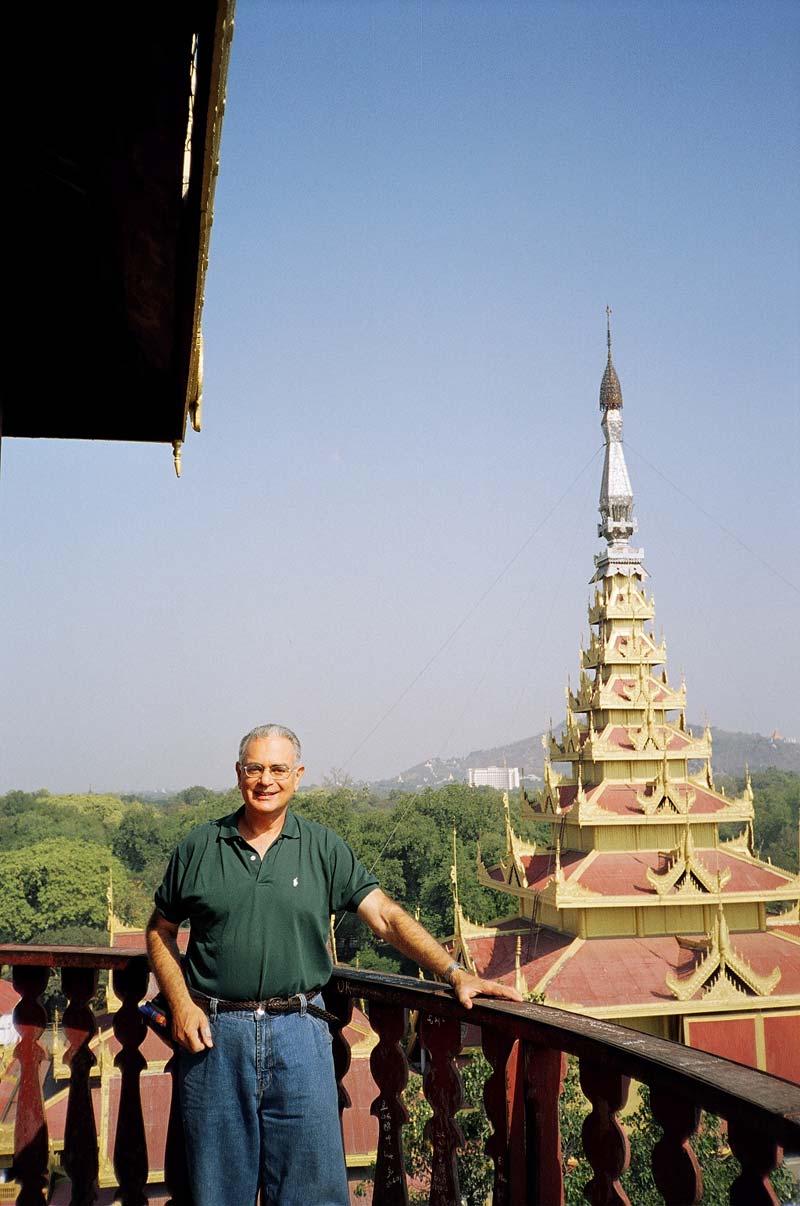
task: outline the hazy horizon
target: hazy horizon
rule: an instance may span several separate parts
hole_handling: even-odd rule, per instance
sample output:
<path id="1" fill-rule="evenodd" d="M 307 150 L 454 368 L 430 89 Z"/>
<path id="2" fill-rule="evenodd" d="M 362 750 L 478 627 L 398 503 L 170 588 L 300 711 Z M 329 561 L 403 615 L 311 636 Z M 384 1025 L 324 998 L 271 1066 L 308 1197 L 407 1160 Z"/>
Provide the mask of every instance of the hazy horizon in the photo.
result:
<path id="1" fill-rule="evenodd" d="M 0 789 L 70 791 L 231 786 L 239 736 L 258 722 L 287 723 L 301 735 L 310 782 L 340 767 L 359 780 L 386 778 L 420 762 L 520 740 L 562 715 L 566 676 L 576 682 L 596 536 L 602 453 L 598 392 L 605 361 L 605 304 L 613 308 L 614 361 L 623 386 L 626 450 L 659 634 L 664 629 L 671 682 L 686 676 L 689 714 L 722 729 L 800 737 L 798 622 L 800 433 L 800 7 L 790 2 L 540 3 L 238 3 L 206 289 L 203 433 L 188 432 L 179 483 L 168 446 L 5 439 L 0 476 L 2 527 Z"/>

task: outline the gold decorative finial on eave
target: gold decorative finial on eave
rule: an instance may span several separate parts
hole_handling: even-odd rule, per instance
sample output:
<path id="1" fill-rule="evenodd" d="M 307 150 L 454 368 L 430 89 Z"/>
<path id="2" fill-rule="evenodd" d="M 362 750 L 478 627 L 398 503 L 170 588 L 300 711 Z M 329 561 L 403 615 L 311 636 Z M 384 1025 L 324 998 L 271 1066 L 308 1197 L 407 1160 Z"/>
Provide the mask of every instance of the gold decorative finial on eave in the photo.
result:
<path id="1" fill-rule="evenodd" d="M 556 882 L 560 884 L 564 882 L 564 876 L 561 858 L 561 838 L 560 832 L 556 834 L 555 851 L 555 861 L 554 878 Z"/>
<path id="2" fill-rule="evenodd" d="M 109 861 L 108 874 L 107 901 L 107 922 L 106 927 L 109 934 L 113 936 L 114 932 L 114 907 L 113 884 L 113 867 Z"/>
<path id="3" fill-rule="evenodd" d="M 452 887 L 452 894 L 456 914 L 460 909 L 458 890 L 457 846 L 457 832 L 454 825 L 452 833 L 453 855 L 453 861 L 450 871 L 450 876 Z"/>
<path id="4" fill-rule="evenodd" d="M 527 981 L 521 969 L 521 936 L 518 935 L 516 939 L 515 952 L 515 986 L 517 990 L 524 998 L 529 990 Z"/>
<path id="5" fill-rule="evenodd" d="M 182 442 L 184 441 L 177 440 L 172 443 L 173 453 L 173 461 L 176 475 L 179 479 L 181 475 Z"/>

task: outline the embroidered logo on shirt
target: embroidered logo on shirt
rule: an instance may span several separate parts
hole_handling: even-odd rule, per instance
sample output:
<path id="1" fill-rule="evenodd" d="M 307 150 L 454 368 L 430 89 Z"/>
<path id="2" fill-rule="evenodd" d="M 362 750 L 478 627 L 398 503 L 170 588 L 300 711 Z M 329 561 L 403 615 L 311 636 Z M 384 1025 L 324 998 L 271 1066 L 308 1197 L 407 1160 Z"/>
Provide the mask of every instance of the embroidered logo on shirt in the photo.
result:
<path id="1" fill-rule="evenodd" d="M 293 880 L 292 886 L 297 888 L 299 880 L 297 876 L 295 876 Z"/>

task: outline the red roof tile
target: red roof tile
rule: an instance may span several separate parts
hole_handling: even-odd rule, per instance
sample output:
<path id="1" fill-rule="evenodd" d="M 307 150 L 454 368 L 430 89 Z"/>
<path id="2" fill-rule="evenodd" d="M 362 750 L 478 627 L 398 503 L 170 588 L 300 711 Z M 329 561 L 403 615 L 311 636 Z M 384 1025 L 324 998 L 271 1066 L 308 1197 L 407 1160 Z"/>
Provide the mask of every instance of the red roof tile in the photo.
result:
<path id="1" fill-rule="evenodd" d="M 593 939 L 578 946 L 548 984 L 547 996 L 554 1004 L 582 1005 L 595 1008 L 630 1005 L 631 1013 L 635 1014 L 637 1006 L 674 1003 L 675 999 L 664 981 L 667 974 L 689 975 L 695 963 L 695 953 L 679 947 L 675 937 Z M 731 936 L 731 945 L 758 973 L 767 974 L 776 966 L 780 967 L 782 975 L 773 997 L 800 993 L 800 946 L 782 940 L 776 935 L 761 933 L 736 933 Z"/>
<path id="2" fill-rule="evenodd" d="M 637 794 L 648 796 L 652 795 L 652 784 L 647 782 L 631 783 L 623 783 L 612 780 L 605 780 L 599 784 L 584 789 L 589 802 L 599 803 L 606 810 L 613 814 L 642 816 L 642 808 L 637 799 Z M 717 812 L 726 808 L 728 802 L 696 784 L 682 780 L 670 781 L 670 788 L 684 798 L 687 792 L 694 792 L 694 801 L 690 810 L 691 815 Z M 558 787 L 562 809 L 567 807 L 566 800 L 571 805 L 574 801 L 578 789 L 575 785 Z"/>
<path id="3" fill-rule="evenodd" d="M 647 870 L 666 870 L 666 864 L 657 851 L 621 852 L 599 852 L 588 862 L 579 877 L 580 884 L 604 896 L 634 895 L 642 893 L 655 896 L 656 890 L 647 880 Z M 787 873 L 781 873 L 722 850 L 709 848 L 695 850 L 696 858 L 711 876 L 716 877 L 718 872 L 730 871 L 730 878 L 723 887 L 723 893 L 755 893 L 783 888 L 793 878 Z M 574 858 L 585 861 L 589 856 L 576 854 Z M 562 864 L 566 865 L 567 855 L 562 855 Z"/>
<path id="4" fill-rule="evenodd" d="M 514 983 L 517 936 L 521 937 L 521 967 L 531 990 L 535 987 L 560 956 L 575 940 L 572 936 L 530 926 L 524 919 L 514 918 L 502 923 L 497 928 L 502 932 L 496 937 L 469 939 L 468 946 L 478 972 L 482 976 Z"/>
<path id="5" fill-rule="evenodd" d="M 10 981 L 0 979 L 0 1015 L 11 1013 L 20 998 Z"/>

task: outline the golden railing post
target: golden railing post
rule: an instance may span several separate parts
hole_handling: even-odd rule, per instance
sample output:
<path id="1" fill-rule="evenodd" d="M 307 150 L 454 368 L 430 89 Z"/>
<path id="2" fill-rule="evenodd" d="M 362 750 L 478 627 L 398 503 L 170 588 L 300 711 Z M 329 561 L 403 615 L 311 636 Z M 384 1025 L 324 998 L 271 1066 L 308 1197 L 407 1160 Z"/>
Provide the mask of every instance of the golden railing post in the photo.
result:
<path id="1" fill-rule="evenodd" d="M 61 973 L 62 989 L 69 1002 L 63 1016 L 63 1026 L 68 1045 L 63 1059 L 70 1067 L 67 1113 L 65 1125 L 63 1163 L 72 1184 L 71 1206 L 90 1206 L 96 1200 L 99 1166 L 97 1133 L 91 1093 L 91 1070 L 97 1061 L 89 1045 L 98 1027 L 89 1004 L 97 989 L 98 971 L 94 968 L 64 967 Z"/>

